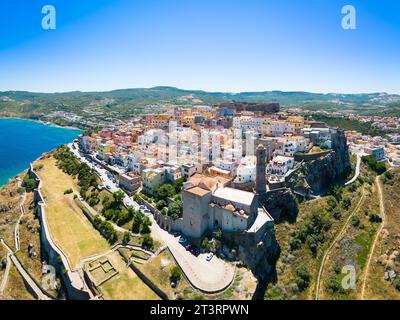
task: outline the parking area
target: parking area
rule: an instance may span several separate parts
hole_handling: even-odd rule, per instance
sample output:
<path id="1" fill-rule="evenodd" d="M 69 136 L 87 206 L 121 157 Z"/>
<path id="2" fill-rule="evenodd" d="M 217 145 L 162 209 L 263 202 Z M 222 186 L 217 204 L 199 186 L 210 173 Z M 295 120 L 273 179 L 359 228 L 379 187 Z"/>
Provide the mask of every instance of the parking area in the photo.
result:
<path id="1" fill-rule="evenodd" d="M 207 259 L 208 253 L 201 253 L 196 256 L 191 252 L 186 250 L 184 246 L 179 241 L 179 236 L 175 236 L 160 228 L 151 215 L 152 224 L 151 228 L 153 236 L 164 242 L 167 245 L 175 259 L 185 274 L 192 286 L 206 293 L 213 293 L 220 292 L 227 288 L 233 281 L 235 273 L 235 266 L 231 263 L 225 261 L 215 256 L 213 256 L 208 262 Z"/>

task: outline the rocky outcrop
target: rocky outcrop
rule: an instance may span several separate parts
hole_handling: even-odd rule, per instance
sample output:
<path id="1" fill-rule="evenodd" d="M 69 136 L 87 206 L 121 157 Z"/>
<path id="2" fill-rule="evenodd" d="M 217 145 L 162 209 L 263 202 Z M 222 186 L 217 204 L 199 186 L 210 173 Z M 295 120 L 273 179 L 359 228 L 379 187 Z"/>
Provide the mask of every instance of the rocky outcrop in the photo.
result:
<path id="1" fill-rule="evenodd" d="M 275 263 L 280 253 L 279 245 L 275 237 L 275 231 L 273 223 L 271 224 L 256 233 L 248 232 L 234 233 L 236 232 L 224 233 L 223 236 L 224 243 L 230 247 L 234 247 L 237 253 L 236 258 L 242 262 L 245 266 L 251 270 L 255 277 L 259 279 L 263 279 L 273 271 Z"/>
<path id="2" fill-rule="evenodd" d="M 263 279 L 271 273 L 274 267 L 276 261 L 279 256 L 280 252 L 279 246 L 273 229 L 269 229 L 262 236 L 261 240 L 255 239 L 250 236 L 246 236 L 246 245 L 240 245 L 238 253 L 239 259 L 251 270 L 255 277 L 259 279 Z"/>
<path id="3" fill-rule="evenodd" d="M 295 195 L 287 188 L 271 191 L 264 195 L 261 199 L 262 204 L 271 215 L 275 221 L 279 222 L 283 219 L 294 219 L 297 215 L 298 211 L 298 207 Z"/>
<path id="4" fill-rule="evenodd" d="M 302 194 L 311 194 L 318 195 L 327 192 L 333 184 L 339 182 L 344 179 L 346 175 L 350 172 L 350 158 L 346 138 L 342 130 L 338 130 L 336 134 L 332 135 L 332 151 L 328 154 L 318 159 L 303 163 L 302 167 L 292 175 L 287 184 L 291 189 Z"/>

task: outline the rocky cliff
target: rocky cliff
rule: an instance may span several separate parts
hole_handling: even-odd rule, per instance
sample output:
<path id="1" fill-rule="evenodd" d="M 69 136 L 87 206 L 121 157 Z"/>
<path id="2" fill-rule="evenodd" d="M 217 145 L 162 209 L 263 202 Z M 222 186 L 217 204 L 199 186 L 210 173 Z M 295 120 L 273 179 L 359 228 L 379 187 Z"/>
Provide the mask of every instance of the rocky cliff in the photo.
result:
<path id="1" fill-rule="evenodd" d="M 297 192 L 304 194 L 310 194 L 319 195 L 328 191 L 333 184 L 342 181 L 350 171 L 350 158 L 346 138 L 342 130 L 338 130 L 336 134 L 332 136 L 332 151 L 327 155 L 315 160 L 303 163 L 302 167 L 292 175 L 287 183 L 288 187 Z"/>
<path id="2" fill-rule="evenodd" d="M 289 188 L 279 189 L 280 190 L 271 191 L 264 195 L 261 199 L 261 203 L 272 216 L 274 220 L 279 222 L 283 219 L 293 219 L 297 216 L 298 208 L 296 198 Z"/>

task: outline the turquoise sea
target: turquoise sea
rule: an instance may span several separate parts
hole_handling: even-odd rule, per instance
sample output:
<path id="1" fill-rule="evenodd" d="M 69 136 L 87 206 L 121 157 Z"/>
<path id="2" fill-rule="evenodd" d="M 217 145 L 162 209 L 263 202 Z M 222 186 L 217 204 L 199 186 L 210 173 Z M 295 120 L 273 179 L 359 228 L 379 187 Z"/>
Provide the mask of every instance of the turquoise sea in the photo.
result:
<path id="1" fill-rule="evenodd" d="M 53 149 L 59 145 L 73 141 L 81 132 L 80 130 L 75 130 L 57 127 L 27 120 L 13 119 L 0 119 L 0 186 L 4 185 L 8 180 L 17 174 L 28 168 L 30 163 L 44 153 Z"/>

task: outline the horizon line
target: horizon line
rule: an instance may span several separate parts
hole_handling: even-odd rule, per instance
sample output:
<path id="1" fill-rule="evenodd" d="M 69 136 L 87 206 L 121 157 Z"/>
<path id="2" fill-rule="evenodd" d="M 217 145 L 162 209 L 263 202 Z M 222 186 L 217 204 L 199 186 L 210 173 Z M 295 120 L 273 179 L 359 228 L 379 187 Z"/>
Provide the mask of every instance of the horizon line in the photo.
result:
<path id="1" fill-rule="evenodd" d="M 173 86 L 163 85 L 157 85 L 149 87 L 131 87 L 119 88 L 103 90 L 86 90 L 88 91 L 78 89 L 74 90 L 58 91 L 32 91 L 20 89 L 16 90 L 15 89 L 3 90 L 5 89 L 0 90 L 0 93 L 13 92 L 24 92 L 36 94 L 65 94 L 78 92 L 81 93 L 103 93 L 126 90 L 149 90 L 159 88 L 168 88 L 175 89 L 183 91 L 198 91 L 211 94 L 223 94 L 236 95 L 244 93 L 268 93 L 272 92 L 291 93 L 307 93 L 311 94 L 334 95 L 360 95 L 377 94 L 396 95 L 400 95 L 400 93 L 396 93 L 384 91 L 358 92 L 344 93 L 346 92 L 328 92 L 300 90 L 283 90 L 279 89 L 265 90 L 259 90 L 237 91 L 209 91 L 202 89 L 191 89 L 181 88 Z"/>

